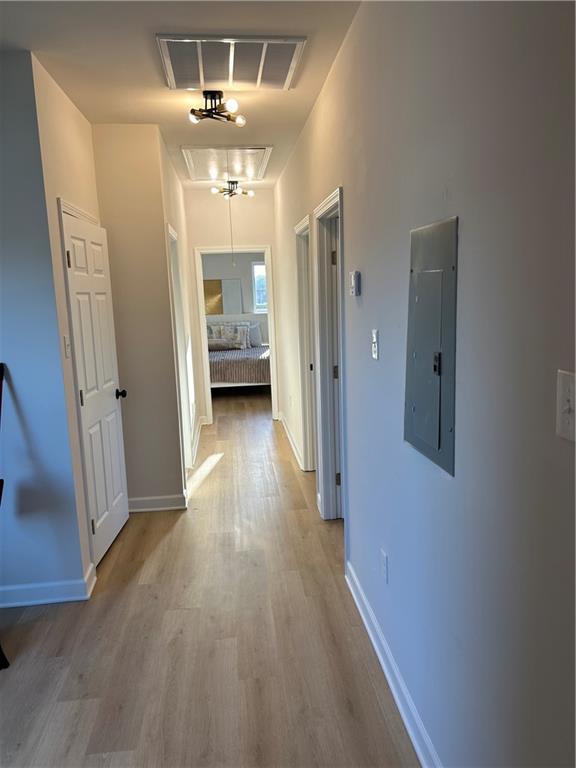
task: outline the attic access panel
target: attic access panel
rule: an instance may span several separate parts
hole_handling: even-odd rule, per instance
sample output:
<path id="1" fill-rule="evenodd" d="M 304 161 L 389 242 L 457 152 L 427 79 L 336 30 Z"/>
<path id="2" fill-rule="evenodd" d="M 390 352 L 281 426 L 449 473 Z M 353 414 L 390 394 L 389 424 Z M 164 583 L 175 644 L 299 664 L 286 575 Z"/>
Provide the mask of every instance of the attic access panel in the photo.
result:
<path id="1" fill-rule="evenodd" d="M 157 39 L 168 87 L 174 89 L 202 90 L 206 89 L 241 90 L 266 88 L 289 90 L 306 41 L 306 37 L 260 37 L 166 34 L 157 34 Z"/>
<path id="2" fill-rule="evenodd" d="M 243 182 L 260 180 L 264 178 L 272 147 L 220 147 L 216 148 L 202 147 L 181 147 L 191 181 L 225 181 L 232 179 Z"/>
<path id="3" fill-rule="evenodd" d="M 404 439 L 439 466 L 454 476 L 455 368 L 458 217 L 449 219 L 411 231 L 411 259 L 408 322 Z"/>

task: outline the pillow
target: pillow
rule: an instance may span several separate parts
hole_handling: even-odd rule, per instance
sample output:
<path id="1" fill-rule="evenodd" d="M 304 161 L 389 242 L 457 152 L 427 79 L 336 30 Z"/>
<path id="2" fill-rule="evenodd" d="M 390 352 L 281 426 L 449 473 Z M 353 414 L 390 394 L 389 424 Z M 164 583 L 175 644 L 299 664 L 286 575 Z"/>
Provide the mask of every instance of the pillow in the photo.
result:
<path id="1" fill-rule="evenodd" d="M 221 326 L 219 330 L 221 336 L 215 336 L 208 339 L 209 350 L 222 349 L 246 349 L 248 346 L 249 329 L 248 325 L 243 326 L 239 325 L 237 326 L 231 325 L 229 326 Z"/>
<path id="2" fill-rule="evenodd" d="M 250 324 L 249 335 L 250 346 L 253 347 L 262 346 L 263 342 L 261 328 L 260 323 L 256 322 Z"/>
<path id="3" fill-rule="evenodd" d="M 227 350 L 234 349 L 245 349 L 241 342 L 230 341 L 225 339 L 215 339 L 213 338 L 208 340 L 208 347 L 209 351 Z"/>
<path id="4" fill-rule="evenodd" d="M 238 333 L 238 329 L 245 328 L 247 341 L 246 342 L 247 347 L 251 347 L 250 338 L 250 323 L 247 321 L 241 321 L 237 322 L 229 322 L 207 323 L 207 333 L 208 339 L 219 339 L 236 340 Z"/>

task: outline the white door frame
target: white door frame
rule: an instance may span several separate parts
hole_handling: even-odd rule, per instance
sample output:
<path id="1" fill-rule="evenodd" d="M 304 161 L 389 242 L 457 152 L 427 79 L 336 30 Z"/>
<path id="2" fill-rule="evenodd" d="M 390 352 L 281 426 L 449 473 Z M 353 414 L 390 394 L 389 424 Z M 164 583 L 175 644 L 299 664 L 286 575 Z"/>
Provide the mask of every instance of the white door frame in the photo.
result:
<path id="1" fill-rule="evenodd" d="M 208 347 L 203 280 L 203 272 L 202 255 L 213 253 L 232 253 L 230 245 L 225 246 L 199 246 L 195 248 L 195 258 L 198 304 L 200 323 L 200 332 L 202 348 L 202 376 L 204 387 L 204 397 L 206 405 L 206 413 L 205 424 L 213 424 L 213 416 Z M 265 245 L 234 246 L 234 254 L 253 253 L 263 253 L 266 267 L 266 273 L 268 297 L 268 332 L 270 348 L 270 366 L 271 382 L 272 416 L 274 420 L 278 420 L 278 403 L 276 353 L 276 334 L 273 271 L 270 246 Z"/>
<path id="2" fill-rule="evenodd" d="M 186 467 L 186 459 L 187 451 L 185 445 L 186 438 L 184 428 L 184 403 L 189 405 L 189 391 L 183 394 L 183 375 L 181 369 L 182 365 L 186 365 L 186 361 L 181 361 L 177 335 L 179 330 L 177 326 L 178 320 L 176 309 L 175 287 L 173 283 L 173 273 L 171 243 L 178 243 L 178 234 L 168 222 L 166 228 L 166 240 L 167 266 L 169 281 L 169 296 L 171 312 L 173 348 L 175 369 L 176 388 L 178 415 L 178 424 L 180 440 L 182 487 L 185 497 L 187 497 L 186 488 L 187 483 L 186 470 L 192 467 L 192 457 L 193 425 L 189 423 L 189 444 L 188 449 L 191 458 L 190 467 Z M 191 407 L 188 407 L 188 421 L 192 419 Z M 181 328 L 180 332 L 185 334 L 186 328 Z M 180 279 L 180 292 L 183 293 Z M 179 271 L 179 260 L 176 265 Z M 181 294 L 180 300 L 184 299 Z M 187 381 L 187 370 L 185 376 Z"/>
<path id="3" fill-rule="evenodd" d="M 316 343 L 316 372 L 317 436 L 317 468 L 318 508 L 323 519 L 345 518 L 347 509 L 347 494 L 346 490 L 347 472 L 344 409 L 345 398 L 344 313 L 344 281 L 343 188 L 339 187 L 314 209 L 313 219 L 314 283 L 314 304 Z M 328 283 L 328 266 L 330 262 L 330 251 L 325 222 L 338 215 L 338 259 L 337 263 L 338 277 L 338 346 L 339 364 L 338 381 L 339 403 L 339 425 L 336 429 L 333 418 L 328 417 L 333 406 L 334 381 L 329 350 L 331 336 L 328 321 L 330 305 L 330 297 L 326 287 Z M 336 463 L 333 447 L 339 440 L 341 486 L 339 495 L 336 484 Z"/>
<path id="4" fill-rule="evenodd" d="M 313 305 L 314 286 L 312 256 L 312 245 L 310 241 L 310 218 L 307 214 L 295 227 L 297 267 L 299 335 L 299 362 L 300 370 L 302 430 L 303 439 L 302 470 L 313 472 L 316 468 L 316 430 L 315 383 L 315 332 Z"/>

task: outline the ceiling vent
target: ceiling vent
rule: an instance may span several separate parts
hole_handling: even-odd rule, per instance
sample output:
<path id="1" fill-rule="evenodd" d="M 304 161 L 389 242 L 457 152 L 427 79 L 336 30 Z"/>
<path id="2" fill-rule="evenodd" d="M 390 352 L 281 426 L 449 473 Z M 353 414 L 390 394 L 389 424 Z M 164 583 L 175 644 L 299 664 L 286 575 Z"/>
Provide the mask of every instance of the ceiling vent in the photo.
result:
<path id="1" fill-rule="evenodd" d="M 229 148 L 183 147 L 182 152 L 192 181 L 211 181 L 232 179 L 243 182 L 260 180 L 264 177 L 269 158 L 273 147 L 233 147 Z"/>
<path id="2" fill-rule="evenodd" d="M 223 37 L 169 34 L 158 34 L 157 38 L 168 86 L 173 89 L 203 90 L 207 89 L 248 90 L 264 88 L 271 89 L 289 89 L 306 41 L 306 37 Z"/>

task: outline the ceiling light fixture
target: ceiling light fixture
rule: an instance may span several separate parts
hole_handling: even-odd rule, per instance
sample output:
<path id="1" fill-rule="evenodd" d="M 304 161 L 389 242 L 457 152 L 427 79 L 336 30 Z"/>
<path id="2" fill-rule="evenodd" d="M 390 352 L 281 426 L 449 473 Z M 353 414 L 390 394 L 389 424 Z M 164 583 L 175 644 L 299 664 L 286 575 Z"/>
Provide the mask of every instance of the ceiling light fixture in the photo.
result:
<path id="1" fill-rule="evenodd" d="M 210 189 L 210 192 L 215 195 L 221 193 L 224 197 L 231 198 L 238 195 L 242 195 L 250 197 L 254 197 L 255 193 L 253 189 L 247 190 L 243 189 L 236 180 L 230 180 L 226 182 L 226 186 L 218 187 L 213 185 Z"/>
<path id="2" fill-rule="evenodd" d="M 191 123 L 196 124 L 200 123 L 203 119 L 211 119 L 223 122 L 233 122 L 239 127 L 244 127 L 246 124 L 246 118 L 242 115 L 237 113 L 239 106 L 237 100 L 232 98 L 223 101 L 223 92 L 219 90 L 203 90 L 204 108 L 193 108 L 190 110 L 189 117 Z"/>

